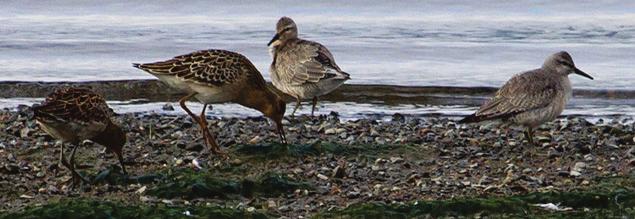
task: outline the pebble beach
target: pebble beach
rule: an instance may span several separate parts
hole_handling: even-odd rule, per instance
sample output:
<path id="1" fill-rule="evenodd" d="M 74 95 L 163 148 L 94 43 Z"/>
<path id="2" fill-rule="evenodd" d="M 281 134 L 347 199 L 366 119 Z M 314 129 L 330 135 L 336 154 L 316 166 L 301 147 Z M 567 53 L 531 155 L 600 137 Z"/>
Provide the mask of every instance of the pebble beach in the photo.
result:
<path id="1" fill-rule="evenodd" d="M 297 217 L 327 216 L 357 205 L 370 203 L 384 205 L 404 204 L 428 200 L 450 200 L 473 197 L 504 197 L 536 193 L 581 191 L 595 188 L 603 178 L 632 176 L 635 163 L 634 127 L 631 119 L 600 120 L 593 123 L 578 117 L 564 117 L 540 127 L 535 133 L 540 146 L 531 146 L 524 140 L 521 129 L 504 129 L 494 125 L 457 125 L 454 118 L 419 118 L 395 113 L 390 120 L 340 120 L 336 111 L 313 118 L 304 115 L 284 120 L 289 146 L 279 145 L 271 122 L 263 117 L 237 118 L 210 118 L 209 127 L 230 159 L 222 160 L 206 151 L 196 127 L 186 115 L 164 115 L 149 113 L 121 114 L 115 117 L 128 133 L 128 143 L 123 150 L 129 176 L 122 176 L 117 167 L 116 159 L 101 146 L 87 141 L 78 150 L 78 169 L 94 182 L 73 190 L 66 185 L 71 176 L 66 169 L 58 167 L 59 144 L 43 132 L 29 117 L 31 113 L 28 107 L 23 106 L 16 109 L 1 111 L 0 179 L 1 211 L 16 212 L 68 197 L 120 202 L 126 205 L 141 205 L 192 208 L 204 206 L 272 217 Z M 244 192 L 246 180 L 274 191 Z M 258 181 L 272 175 L 287 182 L 268 187 Z M 221 192 L 213 192 L 219 182 L 241 184 L 236 191 L 220 186 Z M 198 183 L 203 183 L 210 192 L 196 192 Z"/>

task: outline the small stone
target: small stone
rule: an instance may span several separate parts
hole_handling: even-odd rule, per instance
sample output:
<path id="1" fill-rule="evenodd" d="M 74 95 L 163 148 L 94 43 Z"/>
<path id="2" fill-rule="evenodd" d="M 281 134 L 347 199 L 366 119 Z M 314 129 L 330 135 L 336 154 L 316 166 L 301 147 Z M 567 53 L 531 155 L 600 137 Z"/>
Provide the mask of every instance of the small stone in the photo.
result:
<path id="1" fill-rule="evenodd" d="M 390 159 L 391 163 L 400 163 L 404 161 L 404 159 L 400 157 L 391 157 Z"/>
<path id="2" fill-rule="evenodd" d="M 255 208 L 253 207 L 248 207 L 247 210 L 249 212 L 254 212 L 255 210 Z"/>
<path id="3" fill-rule="evenodd" d="M 576 162 L 573 168 L 574 171 L 581 172 L 586 168 L 586 163 L 582 162 Z"/>
<path id="4" fill-rule="evenodd" d="M 336 133 L 336 129 L 334 128 L 329 128 L 331 129 L 326 129 L 324 132 L 324 134 L 331 135 Z"/>
<path id="5" fill-rule="evenodd" d="M 380 167 L 376 165 L 372 165 L 371 168 L 371 170 L 376 171 L 377 171 L 381 168 Z"/>
<path id="6" fill-rule="evenodd" d="M 167 111 L 174 111 L 174 107 L 169 103 L 166 103 L 166 104 L 162 106 L 162 110 Z"/>
<path id="7" fill-rule="evenodd" d="M 330 179 L 326 176 L 322 174 L 317 174 L 317 177 L 323 180 L 327 180 Z"/>
<path id="8" fill-rule="evenodd" d="M 582 174 L 580 172 L 573 170 L 571 171 L 570 171 L 569 175 L 575 177 L 581 176 Z"/>
<path id="9" fill-rule="evenodd" d="M 376 137 L 380 136 L 379 132 L 378 132 L 373 128 L 371 126 L 370 132 L 370 136 L 372 137 Z"/>
<path id="10" fill-rule="evenodd" d="M 360 193 L 356 191 L 351 191 L 347 193 L 347 197 L 350 198 L 356 198 L 360 196 Z"/>
<path id="11" fill-rule="evenodd" d="M 152 199 L 147 196 L 140 196 L 139 200 L 143 202 L 147 202 L 152 201 L 150 200 Z"/>
<path id="12" fill-rule="evenodd" d="M 337 167 L 333 169 L 333 172 L 332 177 L 335 178 L 342 178 L 346 175 L 345 170 L 345 168 L 341 166 L 338 165 Z"/>
<path id="13" fill-rule="evenodd" d="M 267 203 L 267 207 L 270 208 L 276 208 L 277 206 L 276 202 L 273 200 L 269 200 Z"/>
<path id="14" fill-rule="evenodd" d="M 183 164 L 184 161 L 181 159 L 177 159 L 175 162 L 175 166 L 181 166 L 179 165 Z"/>
<path id="15" fill-rule="evenodd" d="M 254 137 L 250 140 L 249 141 L 248 143 L 251 144 L 255 144 L 259 143 L 262 139 L 260 136 L 256 136 Z"/>
<path id="16" fill-rule="evenodd" d="M 28 199 L 32 199 L 35 197 L 28 195 L 24 194 L 19 196 L 21 197 L 20 198 Z"/>
<path id="17" fill-rule="evenodd" d="M 148 186 L 144 186 L 142 187 L 136 191 L 135 192 L 135 193 L 140 194 L 142 194 L 146 191 L 147 187 Z"/>
<path id="18" fill-rule="evenodd" d="M 20 130 L 20 137 L 25 138 L 27 138 L 31 130 L 27 127 L 28 128 L 24 128 Z"/>

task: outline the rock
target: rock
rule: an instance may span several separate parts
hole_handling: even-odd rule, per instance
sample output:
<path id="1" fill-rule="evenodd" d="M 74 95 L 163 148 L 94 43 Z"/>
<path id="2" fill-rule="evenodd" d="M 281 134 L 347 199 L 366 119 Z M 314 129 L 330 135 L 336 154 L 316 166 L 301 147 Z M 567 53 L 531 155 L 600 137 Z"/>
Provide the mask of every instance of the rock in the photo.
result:
<path id="1" fill-rule="evenodd" d="M 20 137 L 25 138 L 27 138 L 31 130 L 27 127 L 20 130 Z"/>
<path id="2" fill-rule="evenodd" d="M 327 180 L 330 179 L 326 176 L 322 174 L 317 174 L 317 177 L 321 179 L 322 180 Z"/>
<path id="3" fill-rule="evenodd" d="M 204 147 L 203 145 L 199 143 L 194 143 L 196 144 L 191 144 L 186 146 L 185 149 L 185 150 L 190 151 L 200 152 L 201 151 L 205 148 Z"/>
<path id="4" fill-rule="evenodd" d="M 360 193 L 356 191 L 351 191 L 347 193 L 347 197 L 350 198 L 356 198 L 360 196 Z"/>
<path id="5" fill-rule="evenodd" d="M 395 164 L 396 163 L 400 163 L 404 162 L 404 159 L 400 157 L 390 157 L 390 159 L 391 163 Z"/>
<path id="6" fill-rule="evenodd" d="M 162 106 L 162 110 L 167 111 L 174 111 L 174 107 L 171 105 L 173 104 L 167 103 Z"/>
<path id="7" fill-rule="evenodd" d="M 398 122 L 402 123 L 405 122 L 405 118 L 402 114 L 398 113 L 394 113 L 396 114 L 393 114 L 392 119 L 393 122 Z"/>
<path id="8" fill-rule="evenodd" d="M 573 170 L 569 172 L 569 175 L 575 177 L 581 176 L 582 174 L 580 172 Z"/>
<path id="9" fill-rule="evenodd" d="M 324 132 L 324 134 L 331 135 L 336 133 L 336 129 L 334 128 L 328 128 L 330 129 L 326 129 Z"/>
<path id="10" fill-rule="evenodd" d="M 376 137 L 380 136 L 379 132 L 375 131 L 377 130 L 371 127 L 370 132 L 370 136 L 372 137 Z"/>
<path id="11" fill-rule="evenodd" d="M 273 200 L 268 200 L 267 203 L 267 207 L 270 208 L 276 208 L 277 206 L 276 202 Z"/>
<path id="12" fill-rule="evenodd" d="M 140 194 L 142 194 L 146 191 L 147 187 L 148 186 L 144 186 L 135 191 L 135 193 Z"/>
<path id="13" fill-rule="evenodd" d="M 582 172 L 586 167 L 587 166 L 586 163 L 582 162 L 576 162 L 573 168 L 573 171 L 580 172 Z"/>
<path id="14" fill-rule="evenodd" d="M 21 197 L 19 198 L 28 199 L 32 199 L 35 197 L 28 195 L 24 194 L 19 196 Z"/>
<path id="15" fill-rule="evenodd" d="M 257 135 L 258 136 L 256 136 L 249 140 L 248 144 L 255 144 L 259 143 L 262 139 L 261 137 Z"/>
<path id="16" fill-rule="evenodd" d="M 332 177 L 335 178 L 342 178 L 346 175 L 345 171 L 345 167 L 338 165 L 337 167 L 333 169 L 333 172 Z"/>

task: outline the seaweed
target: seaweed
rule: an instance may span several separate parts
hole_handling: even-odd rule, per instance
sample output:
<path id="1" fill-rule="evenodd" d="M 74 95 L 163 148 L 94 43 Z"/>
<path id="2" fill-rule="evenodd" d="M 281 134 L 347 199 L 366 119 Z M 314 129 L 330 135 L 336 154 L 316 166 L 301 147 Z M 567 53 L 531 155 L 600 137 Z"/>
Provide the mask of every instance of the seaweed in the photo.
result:
<path id="1" fill-rule="evenodd" d="M 163 204 L 153 205 L 131 205 L 120 202 L 93 200 L 95 199 L 81 198 L 71 199 L 69 198 L 37 207 L 32 206 L 18 212 L 0 214 L 0 219 L 29 218 L 47 219 L 60 218 L 255 218 L 259 219 L 264 218 L 269 218 L 267 214 L 257 211 L 249 212 L 242 209 L 238 209 L 226 208 L 218 206 L 204 206 L 178 207 L 168 206 Z"/>

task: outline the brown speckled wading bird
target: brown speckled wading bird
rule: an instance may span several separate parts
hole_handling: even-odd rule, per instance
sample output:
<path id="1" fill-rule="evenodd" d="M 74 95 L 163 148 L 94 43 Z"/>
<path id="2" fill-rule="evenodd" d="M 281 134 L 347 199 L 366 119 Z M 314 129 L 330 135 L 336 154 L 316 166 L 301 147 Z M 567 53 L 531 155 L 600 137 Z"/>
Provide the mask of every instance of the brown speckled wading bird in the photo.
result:
<path id="1" fill-rule="evenodd" d="M 282 123 L 286 103 L 268 87 L 263 77 L 253 64 L 243 55 L 229 51 L 212 49 L 195 52 L 175 57 L 169 60 L 143 64 L 133 64 L 134 67 L 141 69 L 155 76 L 168 85 L 187 93 L 187 95 L 180 99 L 180 105 L 199 125 L 206 143 L 214 153 L 225 155 L 220 149 L 216 141 L 207 128 L 207 119 L 205 113 L 208 104 L 231 102 L 239 104 L 259 111 L 276 123 L 277 129 L 281 142 L 286 144 L 286 139 Z M 198 117 L 186 107 L 185 102 L 193 97 L 205 104 L 201 113 Z"/>
<path id="2" fill-rule="evenodd" d="M 72 171 L 73 186 L 80 179 L 87 183 L 89 181 L 81 176 L 75 169 L 75 153 L 80 143 L 85 140 L 90 140 L 104 146 L 110 151 L 115 153 L 123 170 L 124 174 L 127 174 L 124 164 L 122 153 L 122 149 L 126 141 L 126 136 L 122 129 L 111 120 L 113 113 L 102 97 L 85 88 L 60 88 L 50 94 L 41 105 L 33 106 L 35 120 L 43 130 L 51 136 L 64 142 L 76 145 L 72 150 L 69 164 L 64 155 L 64 144 L 62 144 L 60 154 L 60 162 Z"/>
<path id="3" fill-rule="evenodd" d="M 529 71 L 515 75 L 498 90 L 494 97 L 481 106 L 477 112 L 459 121 L 461 123 L 469 123 L 485 121 L 498 120 L 508 124 L 514 124 L 526 127 L 525 135 L 530 144 L 533 144 L 533 129 L 543 123 L 553 120 L 562 113 L 566 105 L 572 94 L 572 88 L 568 75 L 574 73 L 588 78 L 593 80 L 593 77 L 578 69 L 575 65 L 570 55 L 566 51 L 561 51 L 548 57 L 541 68 Z"/>
<path id="4" fill-rule="evenodd" d="M 301 104 L 301 100 L 306 99 L 312 99 L 312 108 L 311 115 L 313 116 L 319 96 L 325 95 L 331 92 L 340 86 L 346 81 L 350 79 L 350 75 L 342 71 L 335 62 L 334 57 L 327 48 L 319 43 L 298 38 L 298 29 L 294 21 L 290 18 L 286 17 L 281 17 L 277 23 L 275 35 L 268 44 L 273 60 L 270 69 L 272 82 L 275 87 L 281 91 L 295 98 L 297 103 L 292 113 L 292 117 Z"/>

